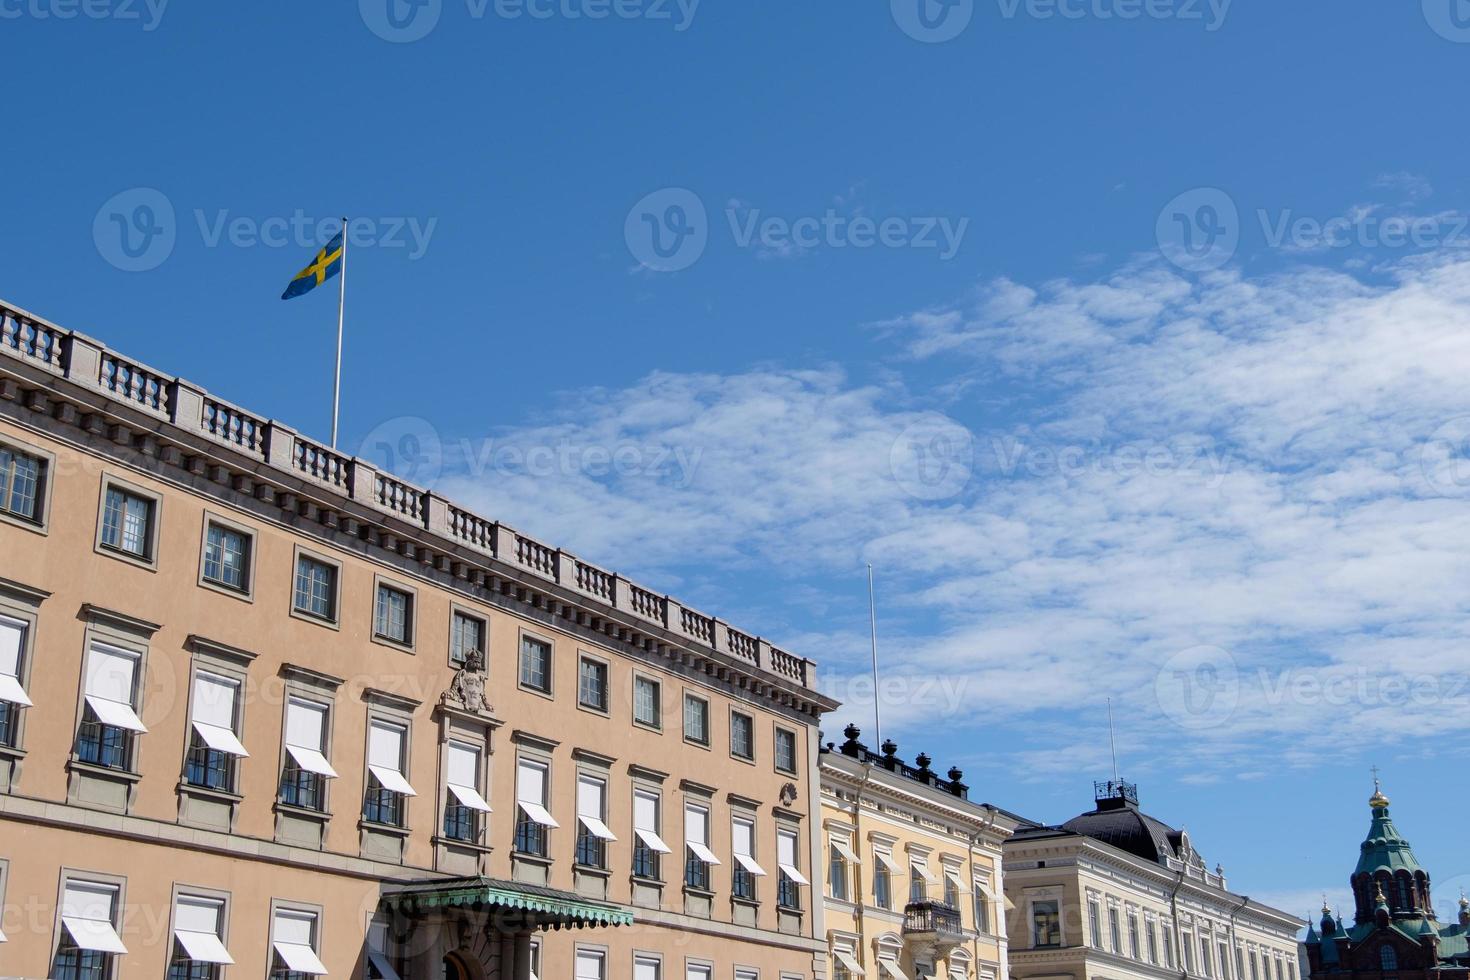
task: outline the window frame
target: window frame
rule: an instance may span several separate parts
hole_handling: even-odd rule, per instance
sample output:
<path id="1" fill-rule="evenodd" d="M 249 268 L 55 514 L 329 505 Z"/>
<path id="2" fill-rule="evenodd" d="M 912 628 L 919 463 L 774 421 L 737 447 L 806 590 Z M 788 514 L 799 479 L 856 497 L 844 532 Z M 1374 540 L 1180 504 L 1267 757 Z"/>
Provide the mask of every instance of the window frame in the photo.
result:
<path id="1" fill-rule="evenodd" d="M 646 672 L 635 670 L 631 686 L 632 722 L 637 727 L 660 733 L 664 730 L 665 707 L 664 702 L 664 684 L 662 679 Z M 653 686 L 654 692 L 653 706 L 655 719 L 651 722 L 638 718 L 638 693 L 640 684 L 649 684 Z"/>
<path id="2" fill-rule="evenodd" d="M 637 812 L 639 797 L 652 798 L 653 804 L 654 827 L 650 830 L 668 847 L 668 843 L 664 836 L 664 794 L 662 786 L 634 777 L 630 801 L 632 806 L 631 823 L 633 830 L 631 864 L 631 876 L 639 881 L 664 883 L 664 859 L 669 852 L 662 852 L 646 844 L 639 834 Z M 651 869 L 651 874 L 641 873 L 640 856 L 646 856 L 646 867 Z"/>
<path id="3" fill-rule="evenodd" d="M 490 622 L 487 616 L 457 602 L 451 602 L 449 623 L 450 629 L 448 649 L 448 663 L 453 669 L 463 668 L 469 659 L 456 660 L 454 655 L 458 620 L 462 618 L 479 623 L 479 642 L 478 651 L 481 655 L 484 671 L 488 674 Z"/>
<path id="4" fill-rule="evenodd" d="M 255 530 L 207 509 L 203 513 L 197 585 L 238 600 L 253 603 L 255 595 L 255 575 L 257 564 L 257 553 L 258 536 Z M 238 588 L 208 577 L 206 571 L 210 529 L 216 525 L 226 531 L 242 535 L 246 542 L 246 556 L 242 587 Z"/>
<path id="5" fill-rule="evenodd" d="M 380 783 L 370 769 L 372 736 L 375 725 L 402 731 L 399 775 L 412 787 L 411 769 L 413 754 L 413 717 L 411 712 L 374 700 L 369 692 L 365 697 L 367 707 L 363 751 L 363 796 L 360 817 L 364 825 L 377 829 L 405 832 L 410 828 L 410 805 L 417 796 L 389 789 Z M 392 822 L 372 819 L 367 816 L 370 796 L 377 783 L 377 793 L 392 794 L 398 822 Z"/>
<path id="6" fill-rule="evenodd" d="M 125 876 L 90 871 L 70 866 L 63 866 L 60 870 L 55 906 L 55 913 L 48 965 L 48 976 L 55 976 L 56 959 L 60 951 L 60 944 L 67 931 L 62 920 L 67 886 L 70 882 L 114 889 L 115 896 L 110 923 L 115 931 L 121 934 L 126 904 L 127 880 Z M 103 972 L 104 980 L 110 980 L 117 976 L 116 956 L 125 954 L 105 953 Z"/>
<path id="7" fill-rule="evenodd" d="M 13 513 L 7 508 L 0 508 L 0 521 L 44 536 L 49 534 L 53 483 L 56 469 L 54 453 L 14 439 L 7 435 L 0 435 L 0 449 L 36 460 L 41 464 L 38 479 L 39 486 L 36 495 L 36 506 L 40 518 L 28 519 Z"/>
<path id="8" fill-rule="evenodd" d="M 175 934 L 177 930 L 176 923 L 178 905 L 181 899 L 202 902 L 219 903 L 219 915 L 217 933 L 220 943 L 228 949 L 229 941 L 229 925 L 231 905 L 231 894 L 226 891 L 175 883 L 172 888 L 168 935 L 170 942 L 170 951 L 166 965 L 166 971 L 171 971 L 175 958 L 172 951 L 174 945 L 177 941 Z M 220 968 L 224 964 L 209 964 L 215 968 L 212 974 L 215 978 L 220 977 L 222 972 Z M 193 960 L 187 962 L 199 962 Z"/>
<path id="9" fill-rule="evenodd" d="M 601 801 L 601 813 L 591 814 L 607 827 L 612 809 L 610 774 L 606 770 L 589 768 L 579 765 L 576 770 L 575 797 L 577 820 L 575 840 L 574 863 L 577 867 L 586 868 L 600 872 L 610 872 L 608 841 L 596 835 L 582 822 L 581 789 L 583 781 L 600 785 Z M 583 856 L 599 858 L 593 861 L 584 861 Z"/>
<path id="10" fill-rule="evenodd" d="M 94 645 L 110 647 L 135 658 L 129 706 L 141 721 L 144 710 L 143 697 L 146 686 L 150 642 L 136 633 L 111 627 L 104 621 L 106 616 L 92 616 L 84 630 L 80 677 L 77 687 L 76 717 L 69 759 L 90 773 L 111 773 L 124 778 L 141 776 L 141 737 L 149 732 L 130 732 L 127 736 L 126 759 L 124 765 L 115 767 L 82 759 L 78 750 L 81 740 L 81 730 L 91 709 L 87 702 L 87 673 Z M 99 718 L 96 723 L 103 728 L 115 727 L 102 725 Z"/>
<path id="11" fill-rule="evenodd" d="M 235 684 L 236 690 L 231 731 L 242 743 L 245 725 L 247 678 L 245 671 L 222 663 L 216 658 L 208 658 L 201 662 L 201 655 L 197 653 L 191 658 L 188 675 L 188 693 L 186 701 L 186 732 L 183 763 L 181 767 L 181 789 L 186 792 L 223 793 L 233 796 L 239 796 L 240 757 L 230 756 L 228 787 L 217 787 L 188 781 L 189 763 L 195 751 L 194 743 L 196 736 L 194 715 L 196 686 L 201 673 Z M 217 751 L 206 747 L 207 754 Z"/>
<path id="12" fill-rule="evenodd" d="M 800 776 L 800 754 L 799 747 L 800 741 L 796 730 L 775 722 L 773 726 L 772 744 L 773 748 L 773 768 L 775 772 L 790 776 L 796 777 Z M 789 736 L 791 740 L 792 752 L 792 769 L 782 768 L 780 756 L 780 743 L 783 735 Z"/>
<path id="13" fill-rule="evenodd" d="M 51 594 L 0 578 L 0 616 L 21 623 L 23 632 L 17 654 L 17 668 L 16 679 L 22 690 L 30 697 L 32 670 L 37 646 L 40 606 Z M 0 755 L 8 756 L 24 752 L 28 709 L 24 705 L 10 704 L 6 710 L 10 740 L 5 740 L 6 731 L 0 730 Z"/>
<path id="14" fill-rule="evenodd" d="M 513 788 L 515 796 L 515 813 L 511 851 L 513 855 L 539 860 L 551 860 L 551 830 L 557 829 L 533 820 L 521 807 L 521 782 L 520 777 L 523 767 L 540 768 L 542 775 L 542 790 L 540 804 L 549 814 L 551 810 L 553 763 L 549 753 L 528 751 L 523 746 L 515 754 L 516 773 Z M 539 842 L 540 850 L 529 850 L 519 846 L 530 837 L 523 837 L 522 825 L 532 826 L 540 829 L 530 832 Z"/>
<path id="15" fill-rule="evenodd" d="M 147 489 L 104 470 L 101 478 L 94 543 L 94 551 L 98 554 L 121 561 L 149 571 L 157 571 L 163 512 L 163 498 L 161 494 Z M 149 517 L 143 555 L 137 555 L 118 546 L 103 544 L 108 493 L 114 491 L 141 499 L 149 504 Z"/>
<path id="16" fill-rule="evenodd" d="M 277 955 L 275 948 L 275 928 L 278 911 L 313 916 L 311 947 L 319 960 L 325 947 L 324 930 L 325 911 L 323 906 L 289 900 L 278 899 L 273 897 L 270 901 L 266 951 L 267 978 L 277 975 L 274 967 Z"/>
<path id="17" fill-rule="evenodd" d="M 689 826 L 689 814 L 691 810 L 702 812 L 704 817 L 704 840 L 699 843 L 713 854 L 712 838 L 713 832 L 713 800 L 703 796 L 694 797 L 686 796 L 681 807 L 681 839 L 684 844 L 682 883 L 684 891 L 710 895 L 714 894 L 714 884 L 711 869 L 716 862 L 707 861 L 697 855 L 690 843 Z M 697 875 L 694 866 L 696 862 L 702 867 Z"/>
<path id="18" fill-rule="evenodd" d="M 321 552 L 295 544 L 288 586 L 288 607 L 290 615 L 294 618 L 320 626 L 340 631 L 341 627 L 342 597 L 343 586 L 342 579 L 343 567 L 342 562 L 332 558 Z M 303 559 L 326 566 L 331 572 L 331 604 L 330 615 L 324 616 L 297 606 L 297 583 Z"/>
<path id="19" fill-rule="evenodd" d="M 372 599 L 370 614 L 370 638 L 374 643 L 404 652 L 414 653 L 416 649 L 417 628 L 419 617 L 419 594 L 416 588 L 375 572 L 373 580 Z M 404 598 L 404 638 L 400 640 L 379 631 L 378 609 L 380 597 L 384 591 L 395 593 Z"/>
<path id="20" fill-rule="evenodd" d="M 577 708 L 603 717 L 610 717 L 612 699 L 612 664 L 608 659 L 583 651 L 579 651 L 577 661 Z M 601 668 L 602 686 L 601 705 L 590 704 L 583 700 L 582 670 L 584 665 L 594 665 Z"/>
<path id="21" fill-rule="evenodd" d="M 521 627 L 518 631 L 516 673 L 517 689 L 550 699 L 554 699 L 555 683 L 556 644 L 554 640 L 548 636 Z M 527 641 L 542 644 L 546 647 L 545 686 L 543 687 L 527 682 L 525 678 L 525 649 Z"/>
<path id="22" fill-rule="evenodd" d="M 338 779 L 316 773 L 319 807 L 309 807 L 283 799 L 283 790 L 288 764 L 297 769 L 295 759 L 287 747 L 290 702 L 296 700 L 324 708 L 320 753 L 330 766 L 333 755 L 337 688 L 318 675 L 288 666 L 282 670 L 287 673 L 282 699 L 276 786 L 273 802 L 275 808 L 283 807 L 292 813 L 306 815 L 324 821 L 331 818 L 332 784 Z"/>
<path id="23" fill-rule="evenodd" d="M 683 698 L 681 702 L 681 726 L 684 742 L 707 750 L 711 750 L 712 732 L 711 703 L 709 698 L 695 693 L 687 689 L 683 693 Z M 689 722 L 688 709 L 691 701 L 702 704 L 704 709 L 703 716 L 703 724 L 704 730 L 702 739 L 698 737 L 692 737 L 689 733 Z"/>
<path id="24" fill-rule="evenodd" d="M 754 713 L 743 711 L 733 705 L 729 708 L 728 717 L 729 736 L 730 742 L 729 748 L 731 757 L 743 763 L 754 764 L 756 760 L 756 722 Z M 742 719 L 746 726 L 749 743 L 747 753 L 737 752 L 736 739 L 736 731 L 737 719 Z"/>
<path id="25" fill-rule="evenodd" d="M 475 783 L 472 787 L 489 806 L 489 747 L 483 738 L 475 737 L 463 729 L 455 728 L 441 737 L 441 769 L 444 774 L 439 790 L 443 796 L 436 836 L 456 845 L 483 846 L 489 825 L 488 813 L 464 804 L 450 787 L 450 760 L 454 745 L 475 753 Z M 450 833 L 448 827 L 451 807 L 468 817 L 470 837 L 462 837 Z"/>

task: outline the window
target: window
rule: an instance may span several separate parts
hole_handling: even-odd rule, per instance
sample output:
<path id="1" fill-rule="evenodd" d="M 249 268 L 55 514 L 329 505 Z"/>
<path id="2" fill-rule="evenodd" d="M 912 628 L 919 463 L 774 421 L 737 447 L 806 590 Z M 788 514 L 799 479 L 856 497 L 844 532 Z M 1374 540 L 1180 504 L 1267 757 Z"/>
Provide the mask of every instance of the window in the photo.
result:
<path id="1" fill-rule="evenodd" d="M 584 866 L 602 869 L 606 869 L 606 842 L 617 840 L 606 824 L 607 802 L 607 786 L 605 780 L 586 775 L 579 775 L 577 785 L 578 833 L 576 851 L 576 862 Z"/>
<path id="2" fill-rule="evenodd" d="M 767 874 L 755 859 L 755 821 L 750 817 L 737 816 L 732 819 L 732 854 L 735 864 L 732 870 L 732 897 L 749 901 L 756 901 L 756 878 Z"/>
<path id="3" fill-rule="evenodd" d="M 1095 949 L 1102 949 L 1103 947 L 1100 917 L 1100 907 L 1096 899 L 1088 898 L 1089 933 L 1091 944 Z"/>
<path id="4" fill-rule="evenodd" d="M 29 628 L 27 622 L 0 616 L 0 746 L 15 747 L 17 738 L 19 709 L 32 704 L 21 683 L 22 656 L 25 650 Z"/>
<path id="5" fill-rule="evenodd" d="M 889 853 L 875 849 L 874 856 L 873 885 L 874 895 L 874 904 L 881 909 L 892 910 L 892 879 L 894 872 L 894 861 Z"/>
<path id="6" fill-rule="evenodd" d="M 452 613 L 450 661 L 457 666 L 467 663 L 472 653 L 480 653 L 483 662 L 485 647 L 486 624 L 483 619 L 458 611 Z"/>
<path id="7" fill-rule="evenodd" d="M 602 950 L 578 948 L 575 954 L 575 980 L 605 980 L 605 969 L 606 953 Z"/>
<path id="8" fill-rule="evenodd" d="M 559 826 L 547 809 L 548 766 L 543 763 L 523 759 L 518 762 L 517 773 L 517 798 L 518 812 L 515 830 L 514 850 L 520 853 L 545 857 L 548 849 L 547 831 Z"/>
<path id="9" fill-rule="evenodd" d="M 175 902 L 173 918 L 174 928 L 174 948 L 167 975 L 168 980 L 215 980 L 219 975 L 218 966 L 234 963 L 222 940 L 222 929 L 224 917 L 224 901 L 217 899 L 180 895 Z"/>
<path id="10" fill-rule="evenodd" d="M 1156 925 L 1152 920 L 1146 923 L 1146 937 L 1148 953 L 1148 959 L 1150 963 L 1155 965 L 1159 962 L 1158 957 L 1157 936 Z"/>
<path id="11" fill-rule="evenodd" d="M 522 636 L 521 643 L 519 676 L 521 686 L 545 693 L 551 693 L 551 645 L 547 642 L 531 636 Z"/>
<path id="12" fill-rule="evenodd" d="M 1059 901 L 1053 900 L 1045 900 L 1031 902 L 1032 934 L 1032 946 L 1037 948 L 1042 947 L 1053 947 L 1061 945 Z"/>
<path id="13" fill-rule="evenodd" d="M 927 858 L 921 855 L 910 855 L 910 902 L 922 902 L 927 900 L 927 886 L 937 882 L 929 868 Z"/>
<path id="14" fill-rule="evenodd" d="M 1170 926 L 1166 923 L 1161 930 L 1162 934 L 1162 943 L 1165 961 L 1165 965 L 1170 969 L 1174 969 L 1175 965 L 1172 937 Z"/>
<path id="15" fill-rule="evenodd" d="M 1276 980 L 1284 980 L 1283 973 L 1283 964 L 1281 959 L 1277 958 L 1275 961 L 1275 966 Z"/>
<path id="16" fill-rule="evenodd" d="M 832 951 L 833 963 L 832 978 L 836 980 L 843 978 L 849 980 L 853 977 L 863 976 L 865 972 L 857 958 L 855 948 L 848 944 L 834 944 Z"/>
<path id="17" fill-rule="evenodd" d="M 1141 959 L 1139 924 L 1137 914 L 1131 911 L 1128 915 L 1128 929 L 1129 953 L 1134 960 Z"/>
<path id="18" fill-rule="evenodd" d="M 248 593 L 250 586 L 251 537 L 246 533 L 211 520 L 206 529 L 202 575 L 207 582 L 241 593 Z"/>
<path id="19" fill-rule="evenodd" d="M 777 727 L 775 731 L 775 768 L 781 772 L 794 775 L 797 773 L 797 763 L 796 736 L 795 732 Z"/>
<path id="20" fill-rule="evenodd" d="M 578 702 L 580 706 L 603 712 L 608 711 L 608 664 L 585 656 L 579 659 L 578 682 Z"/>
<path id="21" fill-rule="evenodd" d="M 297 611 L 313 617 L 331 622 L 336 622 L 338 568 L 332 564 L 304 555 L 298 555 L 294 591 L 293 608 Z"/>
<path id="22" fill-rule="evenodd" d="M 1200 936 L 1200 956 L 1201 972 L 1204 977 L 1213 977 L 1210 946 L 1209 939 L 1207 936 Z"/>
<path id="23" fill-rule="evenodd" d="M 960 902 L 959 897 L 960 891 L 958 873 L 958 869 L 953 869 L 945 866 L 943 874 L 943 903 L 953 909 L 958 910 Z"/>
<path id="24" fill-rule="evenodd" d="M 112 974 L 112 956 L 126 954 L 127 950 L 116 930 L 119 907 L 119 887 L 112 885 L 70 879 L 64 882 L 61 913 L 62 930 L 51 975 L 56 980 L 104 980 Z"/>
<path id="25" fill-rule="evenodd" d="M 285 726 L 285 749 L 279 798 L 281 803 L 305 809 L 320 811 L 325 809 L 325 779 L 336 778 L 337 774 L 326 758 L 328 708 L 325 704 L 292 697 L 287 702 Z"/>
<path id="26" fill-rule="evenodd" d="M 684 736 L 686 740 L 707 746 L 710 740 L 709 721 L 709 705 L 707 701 L 694 695 L 685 693 L 684 702 Z"/>
<path id="27" fill-rule="evenodd" d="M 634 719 L 636 723 L 655 728 L 661 728 L 661 685 L 657 680 L 639 675 L 634 676 Z"/>
<path id="28" fill-rule="evenodd" d="M 414 596 L 408 591 L 380 582 L 376 589 L 376 598 L 374 612 L 374 635 L 378 638 L 401 646 L 411 646 L 413 639 L 413 606 Z"/>
<path id="29" fill-rule="evenodd" d="M 634 959 L 634 965 L 633 980 L 661 980 L 661 973 L 662 961 L 658 956 L 638 954 Z"/>
<path id="30" fill-rule="evenodd" d="M 273 954 L 270 976 L 271 980 L 306 980 L 310 977 L 326 975 L 327 971 L 317 954 L 317 915 L 311 912 L 278 908 L 273 913 L 271 941 Z"/>
<path id="31" fill-rule="evenodd" d="M 1122 949 L 1120 930 L 1119 912 L 1116 906 L 1109 906 L 1108 913 L 1110 951 L 1114 953 L 1121 953 Z"/>
<path id="32" fill-rule="evenodd" d="M 481 753 L 477 746 L 450 740 L 447 745 L 447 791 L 444 824 L 445 838 L 476 843 L 480 838 L 481 815 L 492 811 L 480 791 Z"/>
<path id="33" fill-rule="evenodd" d="M 730 719 L 730 753 L 737 758 L 748 760 L 754 760 L 754 722 L 751 716 L 731 710 Z"/>
<path id="34" fill-rule="evenodd" d="M 0 445 L 0 512 L 33 524 L 43 523 L 42 502 L 47 465 L 44 460 L 17 451 L 6 446 Z"/>
<path id="35" fill-rule="evenodd" d="M 395 967 L 390 957 L 391 945 L 387 920 L 382 918 L 373 918 L 368 924 L 365 947 L 368 963 L 367 980 L 400 980 L 401 975 Z"/>
<path id="36" fill-rule="evenodd" d="M 710 964 L 700 963 L 686 963 L 686 980 L 713 980 L 713 968 Z"/>
<path id="37" fill-rule="evenodd" d="M 417 795 L 404 775 L 407 750 L 407 727 L 375 719 L 370 723 L 368 754 L 368 783 L 365 793 L 363 816 L 366 821 L 393 826 L 404 826 L 405 799 Z"/>
<path id="38" fill-rule="evenodd" d="M 1249 959 L 1250 965 L 1250 971 L 1252 980 L 1260 980 L 1259 975 L 1259 970 L 1258 955 L 1255 950 L 1251 950 Z M 1166 941 L 1166 950 L 1167 948 L 1167 939 Z"/>
<path id="39" fill-rule="evenodd" d="M 152 561 L 153 537 L 156 500 L 111 484 L 106 489 L 100 544 L 105 548 L 148 562 Z"/>
<path id="40" fill-rule="evenodd" d="M 137 672 L 141 659 L 140 654 L 94 641 L 88 651 L 85 680 L 85 705 L 76 748 L 78 758 L 83 762 L 112 769 L 125 770 L 130 769 L 135 735 L 147 731 L 136 713 Z"/>
<path id="41" fill-rule="evenodd" d="M 1195 967 L 1193 949 L 1193 937 L 1187 933 L 1181 934 L 1180 944 L 1183 960 L 1184 969 L 1186 973 L 1195 973 Z"/>
<path id="42" fill-rule="evenodd" d="M 1227 948 L 1226 943 L 1222 941 L 1217 944 L 1218 958 L 1218 963 L 1221 980 L 1231 980 L 1231 973 Z"/>
<path id="43" fill-rule="evenodd" d="M 635 876 L 651 880 L 661 880 L 660 862 L 662 855 L 672 851 L 659 835 L 661 802 L 659 795 L 649 790 L 637 789 L 634 793 L 634 820 L 635 836 L 633 856 L 633 872 Z"/>
<path id="44" fill-rule="evenodd" d="M 975 880 L 973 890 L 974 915 L 975 927 L 982 934 L 991 934 L 991 924 L 989 886 L 986 882 Z"/>
<path id="45" fill-rule="evenodd" d="M 798 850 L 798 832 L 791 829 L 780 829 L 777 836 L 779 877 L 778 886 L 778 905 L 782 908 L 796 910 L 801 908 L 799 886 L 806 885 L 808 881 L 799 870 Z"/>
<path id="46" fill-rule="evenodd" d="M 707 807 L 692 803 L 685 803 L 685 832 L 686 852 L 685 885 L 689 888 L 704 891 L 710 890 L 710 866 L 720 864 L 719 860 L 709 848 L 709 811 Z"/>
<path id="47" fill-rule="evenodd" d="M 191 711 L 191 734 L 184 775 L 186 784 L 227 792 L 234 791 L 237 760 L 249 754 L 238 737 L 240 684 L 237 680 L 199 670 L 194 677 Z"/>
<path id="48" fill-rule="evenodd" d="M 849 874 L 848 863 L 834 841 L 829 844 L 828 869 L 829 875 L 828 890 L 831 898 L 841 901 L 848 901 L 848 880 Z"/>

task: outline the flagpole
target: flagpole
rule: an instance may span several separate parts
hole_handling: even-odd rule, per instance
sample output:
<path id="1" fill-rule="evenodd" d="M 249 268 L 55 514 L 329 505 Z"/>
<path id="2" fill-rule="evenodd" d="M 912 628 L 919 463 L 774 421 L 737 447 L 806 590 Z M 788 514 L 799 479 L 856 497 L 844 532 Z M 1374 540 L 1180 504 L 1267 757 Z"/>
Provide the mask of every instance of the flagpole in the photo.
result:
<path id="1" fill-rule="evenodd" d="M 346 264 L 348 240 L 347 230 L 348 218 L 343 218 L 341 269 L 339 275 L 339 311 L 334 382 L 331 447 L 336 450 L 338 441 L 338 422 L 339 416 L 345 299 Z"/>
<path id="2" fill-rule="evenodd" d="M 876 611 L 873 578 L 873 567 L 870 561 L 867 565 L 870 608 L 870 623 L 872 666 L 874 685 L 874 700 L 875 744 L 881 745 L 882 740 L 879 689 L 878 653 L 876 627 Z"/>

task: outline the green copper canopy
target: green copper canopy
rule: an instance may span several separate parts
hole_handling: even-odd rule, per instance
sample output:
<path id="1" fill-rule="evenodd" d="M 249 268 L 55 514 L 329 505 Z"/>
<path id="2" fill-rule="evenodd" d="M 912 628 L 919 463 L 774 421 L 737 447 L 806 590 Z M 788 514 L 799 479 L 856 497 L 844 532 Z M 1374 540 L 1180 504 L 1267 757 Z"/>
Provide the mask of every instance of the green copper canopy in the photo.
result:
<path id="1" fill-rule="evenodd" d="M 1361 845 L 1361 852 L 1354 874 L 1372 873 L 1382 870 L 1392 872 L 1403 871 L 1416 872 L 1422 870 L 1407 840 L 1403 838 L 1394 825 L 1385 798 L 1382 805 L 1374 803 L 1372 822 L 1367 837 Z"/>
<path id="2" fill-rule="evenodd" d="M 586 899 L 574 894 L 542 886 L 479 877 L 420 882 L 385 890 L 384 901 L 391 906 L 410 911 L 453 906 L 472 906 L 520 910 L 537 916 L 543 926 L 621 926 L 634 924 L 633 911 L 615 904 Z"/>

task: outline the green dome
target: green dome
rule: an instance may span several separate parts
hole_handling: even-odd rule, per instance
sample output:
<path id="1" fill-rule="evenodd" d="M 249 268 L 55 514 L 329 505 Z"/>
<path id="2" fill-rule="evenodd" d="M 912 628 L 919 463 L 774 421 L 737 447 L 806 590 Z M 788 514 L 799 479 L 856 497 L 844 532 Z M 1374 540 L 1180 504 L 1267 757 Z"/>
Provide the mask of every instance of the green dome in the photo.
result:
<path id="1" fill-rule="evenodd" d="M 1387 805 L 1374 806 L 1372 821 L 1367 837 L 1361 845 L 1361 852 L 1354 874 L 1374 873 L 1378 871 L 1398 872 L 1396 871 L 1420 872 L 1422 868 L 1415 857 L 1409 842 L 1400 835 L 1393 823 Z"/>

